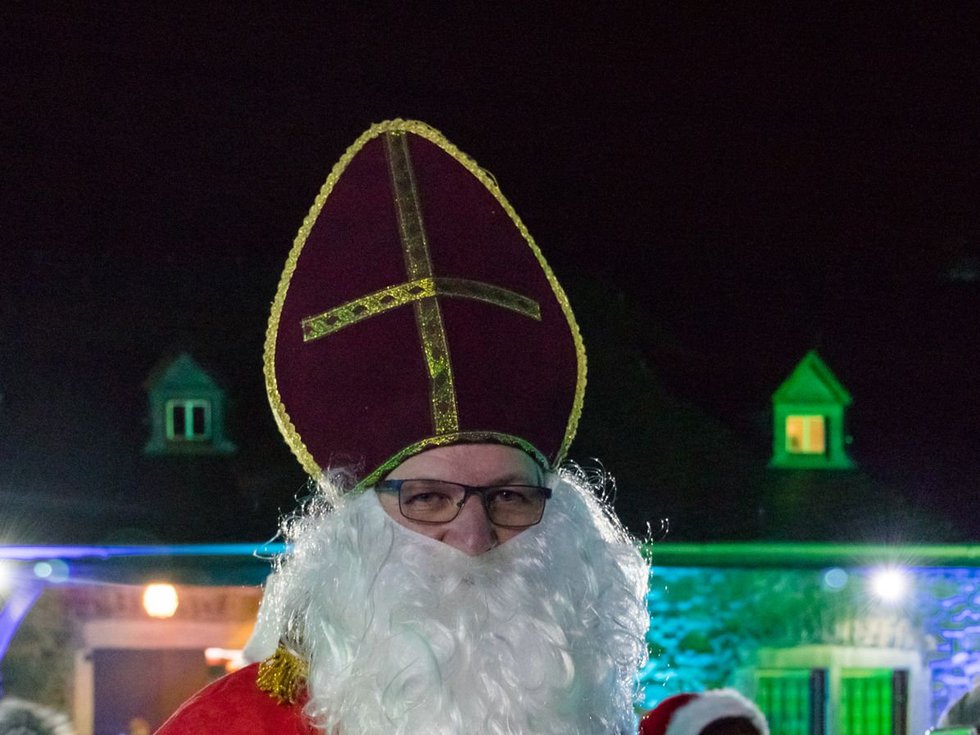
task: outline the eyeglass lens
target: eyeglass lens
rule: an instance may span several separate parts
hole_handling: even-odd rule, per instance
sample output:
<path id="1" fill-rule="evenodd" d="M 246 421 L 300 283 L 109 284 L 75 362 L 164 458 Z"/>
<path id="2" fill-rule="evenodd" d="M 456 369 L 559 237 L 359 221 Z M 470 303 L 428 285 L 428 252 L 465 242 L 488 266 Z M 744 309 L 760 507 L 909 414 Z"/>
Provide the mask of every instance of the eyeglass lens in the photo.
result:
<path id="1" fill-rule="evenodd" d="M 467 491 L 465 486 L 449 482 L 429 480 L 406 480 L 401 483 L 400 496 L 400 510 L 406 518 L 423 522 L 438 523 L 452 521 L 459 513 Z M 540 522 L 546 502 L 545 494 L 541 488 L 529 486 L 497 486 L 481 490 L 490 521 L 498 526 L 523 527 L 534 525 Z"/>

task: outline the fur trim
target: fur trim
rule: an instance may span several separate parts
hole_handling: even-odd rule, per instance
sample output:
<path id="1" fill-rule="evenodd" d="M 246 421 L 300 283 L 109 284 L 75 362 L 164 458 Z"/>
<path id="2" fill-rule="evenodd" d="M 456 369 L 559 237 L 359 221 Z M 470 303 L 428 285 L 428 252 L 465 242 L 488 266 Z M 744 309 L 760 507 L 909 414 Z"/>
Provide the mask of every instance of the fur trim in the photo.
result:
<path id="1" fill-rule="evenodd" d="M 755 704 L 733 689 L 719 689 L 704 692 L 676 711 L 666 729 L 665 735 L 694 735 L 716 720 L 728 717 L 747 717 L 759 730 L 762 735 L 769 735 L 769 729 L 764 716 Z"/>

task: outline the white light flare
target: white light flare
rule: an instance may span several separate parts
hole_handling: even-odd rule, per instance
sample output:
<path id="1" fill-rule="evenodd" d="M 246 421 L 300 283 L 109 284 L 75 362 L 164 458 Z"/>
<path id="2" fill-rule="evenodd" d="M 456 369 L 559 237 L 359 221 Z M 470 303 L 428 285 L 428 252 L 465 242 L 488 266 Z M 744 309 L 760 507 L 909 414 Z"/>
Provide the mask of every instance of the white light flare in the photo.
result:
<path id="1" fill-rule="evenodd" d="M 896 603 L 902 601 L 910 591 L 910 581 L 908 573 L 902 569 L 895 566 L 878 570 L 873 573 L 870 581 L 872 592 L 881 600 L 888 603 Z"/>

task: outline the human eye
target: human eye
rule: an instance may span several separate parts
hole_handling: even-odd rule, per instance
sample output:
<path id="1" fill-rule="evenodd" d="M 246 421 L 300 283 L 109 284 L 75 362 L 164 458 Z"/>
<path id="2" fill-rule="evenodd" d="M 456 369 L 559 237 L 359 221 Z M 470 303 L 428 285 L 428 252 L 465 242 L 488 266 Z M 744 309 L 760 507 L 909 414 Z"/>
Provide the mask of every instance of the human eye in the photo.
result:
<path id="1" fill-rule="evenodd" d="M 450 502 L 450 498 L 446 494 L 428 492 L 426 493 L 421 493 L 402 499 L 406 505 L 415 507 L 434 506 Z"/>
<path id="2" fill-rule="evenodd" d="M 504 486 L 493 489 L 489 494 L 488 501 L 501 505 L 523 505 L 533 503 L 535 497 L 534 492 L 535 488 L 516 486 Z"/>
<path id="3" fill-rule="evenodd" d="M 447 486 L 443 483 L 420 481 L 409 483 L 404 483 L 402 487 L 402 503 L 409 507 L 422 509 L 440 507 L 453 502 L 451 487 Z"/>

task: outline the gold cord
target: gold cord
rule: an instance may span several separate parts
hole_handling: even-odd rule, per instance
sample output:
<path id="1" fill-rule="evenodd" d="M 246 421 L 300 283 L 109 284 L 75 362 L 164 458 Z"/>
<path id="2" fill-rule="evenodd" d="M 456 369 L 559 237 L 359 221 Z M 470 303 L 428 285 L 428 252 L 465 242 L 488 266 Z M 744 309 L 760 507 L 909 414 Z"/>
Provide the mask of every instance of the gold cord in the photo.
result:
<path id="1" fill-rule="evenodd" d="M 257 680 L 258 688 L 275 699 L 281 704 L 292 704 L 296 702 L 305 688 L 308 669 L 307 663 L 287 650 L 284 646 L 280 645 L 272 656 L 263 661 L 259 666 Z"/>

